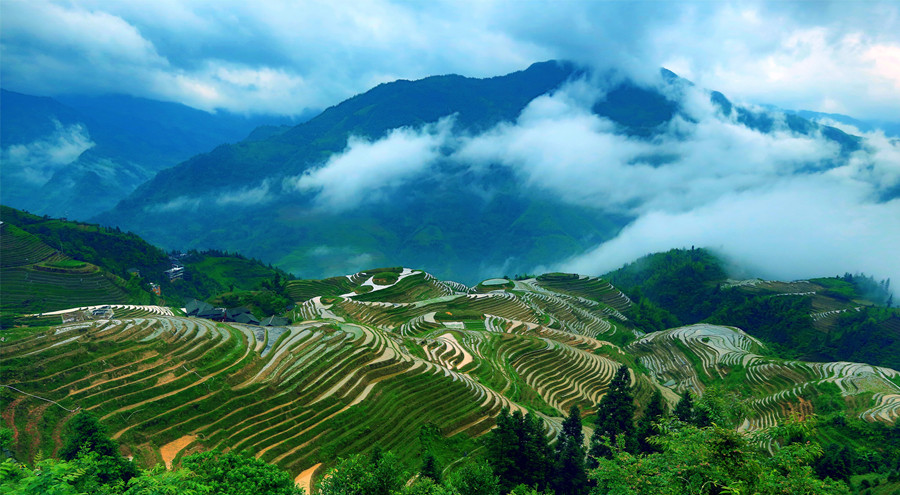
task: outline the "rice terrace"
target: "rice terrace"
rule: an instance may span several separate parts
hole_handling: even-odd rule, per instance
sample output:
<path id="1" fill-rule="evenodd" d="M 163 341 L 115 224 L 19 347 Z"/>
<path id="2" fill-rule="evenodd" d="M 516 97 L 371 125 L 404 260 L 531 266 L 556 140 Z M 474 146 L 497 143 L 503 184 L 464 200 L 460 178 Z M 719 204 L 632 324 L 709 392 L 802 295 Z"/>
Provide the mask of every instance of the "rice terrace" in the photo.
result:
<path id="1" fill-rule="evenodd" d="M 211 0 L 0 0 L 0 495 L 900 495 L 900 56 L 900 1 L 607 1 Z"/>
<path id="2" fill-rule="evenodd" d="M 819 412 L 811 405 L 826 385 L 835 387 L 847 413 L 867 421 L 894 423 L 900 415 L 900 374 L 893 369 L 850 362 L 819 363 L 774 358 L 761 341 L 734 327 L 702 323 L 645 334 L 626 315 L 635 303 L 609 282 L 598 277 L 552 274 L 518 280 L 494 279 L 473 287 L 439 280 L 424 271 L 393 267 L 322 280 L 288 281 L 286 291 L 297 303 L 286 326 L 266 327 L 180 316 L 184 309 L 114 305 L 114 316 L 11 333 L 2 345 L 3 380 L 2 413 L 16 452 L 25 459 L 57 455 L 66 421 L 80 411 L 89 411 L 101 420 L 126 454 L 142 465 L 176 466 L 185 455 L 208 450 L 246 451 L 309 482 L 338 460 L 376 445 L 395 453 L 404 464 L 415 466 L 423 450 L 431 450 L 448 465 L 483 448 L 477 440 L 493 428 L 503 407 L 540 416 L 551 441 L 559 434 L 565 413 L 575 405 L 589 417 L 607 390 L 620 363 L 627 364 L 636 402 L 644 403 L 658 390 L 670 408 L 688 391 L 699 395 L 710 385 L 739 379 L 747 407 L 737 431 L 765 431 L 792 415 Z M 39 317 L 48 325 L 50 312 Z"/>

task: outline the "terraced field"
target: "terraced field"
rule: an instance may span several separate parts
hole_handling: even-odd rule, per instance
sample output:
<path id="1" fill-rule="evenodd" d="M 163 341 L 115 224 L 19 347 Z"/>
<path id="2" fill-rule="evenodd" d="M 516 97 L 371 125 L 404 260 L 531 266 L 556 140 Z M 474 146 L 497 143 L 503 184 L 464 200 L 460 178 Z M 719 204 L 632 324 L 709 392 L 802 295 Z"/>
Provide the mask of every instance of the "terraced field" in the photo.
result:
<path id="1" fill-rule="evenodd" d="M 287 290 L 297 298 L 296 323 L 287 327 L 261 327 L 180 317 L 154 307 L 115 307 L 112 319 L 72 323 L 15 335 L 0 348 L 0 409 L 5 423 L 14 429 L 17 451 L 30 457 L 53 454 L 60 446 L 60 432 L 73 411 L 86 408 L 101 417 L 128 453 L 146 464 L 176 465 L 185 453 L 214 448 L 247 450 L 305 480 L 344 455 L 364 451 L 376 444 L 396 452 L 404 462 L 415 466 L 421 453 L 420 430 L 427 425 L 444 438 L 443 457 L 452 462 L 478 446 L 471 440 L 489 430 L 502 407 L 533 410 L 545 419 L 551 438 L 559 430 L 563 412 L 576 403 L 590 416 L 621 362 L 633 364 L 632 380 L 639 402 L 658 389 L 672 404 L 684 390 L 702 391 L 709 383 L 741 377 L 754 397 L 744 429 L 762 429 L 788 414 L 806 388 L 821 381 L 835 382 L 844 394 L 865 398 L 870 405 L 856 413 L 870 421 L 894 421 L 900 413 L 900 380 L 896 371 L 851 363 L 811 363 L 776 361 L 760 355 L 761 344 L 737 329 L 699 325 L 645 335 L 635 330 L 623 313 L 631 303 L 626 296 L 601 279 L 557 274 L 508 284 L 480 285 L 477 290 L 452 282 L 442 282 L 420 270 L 400 269 L 366 272 L 320 281 L 291 281 Z"/>
<path id="2" fill-rule="evenodd" d="M 739 379 L 743 390 L 754 398 L 747 403 L 751 411 L 741 427 L 742 431 L 763 429 L 775 425 L 782 418 L 802 408 L 815 412 L 801 396 L 816 384 L 826 382 L 835 383 L 843 396 L 871 397 L 866 408 L 854 412 L 864 419 L 893 422 L 900 418 L 900 373 L 893 369 L 846 362 L 817 363 L 779 360 L 763 357 L 756 353 L 762 347 L 761 343 L 738 329 L 704 324 L 698 324 L 650 334 L 626 347 L 625 351 L 636 356 L 640 363 L 648 369 L 652 378 L 677 392 L 689 390 L 699 394 L 710 383 Z"/>

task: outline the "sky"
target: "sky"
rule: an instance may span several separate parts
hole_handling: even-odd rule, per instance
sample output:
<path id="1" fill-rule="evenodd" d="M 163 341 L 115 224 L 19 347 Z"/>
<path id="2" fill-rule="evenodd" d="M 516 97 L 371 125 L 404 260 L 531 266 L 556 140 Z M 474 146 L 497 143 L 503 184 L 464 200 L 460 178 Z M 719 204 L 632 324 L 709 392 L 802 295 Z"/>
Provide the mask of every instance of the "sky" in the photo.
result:
<path id="1" fill-rule="evenodd" d="M 298 1 L 56 0 L 3 0 L 0 4 L 0 73 L 4 89 L 39 95 L 112 92 L 178 102 L 206 110 L 226 109 L 238 112 L 299 115 L 308 109 L 323 109 L 383 82 L 452 73 L 482 78 L 520 70 L 537 61 L 563 58 L 598 68 L 617 68 L 637 78 L 654 74 L 658 67 L 668 68 L 706 88 L 717 89 L 737 101 L 844 114 L 863 119 L 897 119 L 900 110 L 900 5 L 896 2 L 713 2 L 471 1 Z"/>
<path id="2" fill-rule="evenodd" d="M 632 139 L 589 110 L 606 88 L 594 81 L 574 81 L 559 92 L 534 99 L 517 120 L 476 135 L 453 133 L 452 116 L 420 127 L 395 129 L 376 142 L 351 137 L 344 151 L 287 180 L 265 177 L 239 191 L 220 191 L 206 199 L 222 205 L 266 202 L 280 194 L 314 193 L 321 208 L 348 212 L 385 197 L 424 174 L 434 173 L 437 160 L 452 160 L 475 172 L 486 164 L 508 165 L 526 190 L 547 193 L 575 205 L 608 210 L 635 218 L 617 237 L 569 260 L 547 260 L 546 268 L 598 275 L 650 252 L 694 245 L 710 247 L 759 276 L 788 279 L 862 272 L 900 282 L 900 199 L 893 198 L 900 189 L 900 142 L 876 130 L 869 132 L 828 121 L 866 139 L 862 149 L 846 157 L 821 134 L 797 135 L 782 125 L 769 134 L 751 130 L 711 106 L 706 89 L 719 90 L 735 103 L 844 114 L 870 121 L 900 121 L 900 2 L 796 2 L 382 1 L 341 2 L 325 1 L 79 1 L 3 0 L 0 4 L 0 73 L 4 89 L 39 95 L 115 92 L 182 103 L 206 110 L 297 115 L 332 105 L 383 82 L 451 73 L 483 78 L 520 70 L 539 60 L 567 59 L 599 71 L 613 70 L 645 85 L 661 88 L 658 67 L 665 67 L 697 84 L 673 95 L 685 111 L 652 140 Z M 44 144 L 3 152 L 56 157 L 87 145 L 83 139 L 67 138 L 55 155 Z M 204 198 L 174 198 L 165 209 L 197 208 Z M 645 161 L 656 154 L 674 157 L 663 167 Z"/>

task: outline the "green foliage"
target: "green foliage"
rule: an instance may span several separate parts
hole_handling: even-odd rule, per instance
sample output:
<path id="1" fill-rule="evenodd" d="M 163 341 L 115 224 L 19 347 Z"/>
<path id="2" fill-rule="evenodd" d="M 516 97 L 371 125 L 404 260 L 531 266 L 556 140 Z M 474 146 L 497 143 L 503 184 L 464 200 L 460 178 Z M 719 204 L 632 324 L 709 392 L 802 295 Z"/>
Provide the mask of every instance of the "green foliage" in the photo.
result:
<path id="1" fill-rule="evenodd" d="M 590 472 L 590 476 L 597 485 L 590 493 L 600 495 L 679 495 L 687 493 L 696 494 L 749 494 L 770 495 L 786 493 L 815 495 L 848 494 L 848 489 L 843 483 L 815 478 L 810 464 L 821 452 L 815 444 L 802 443 L 787 445 L 770 457 L 753 447 L 746 438 L 732 429 L 715 426 L 701 428 L 681 423 L 670 423 L 664 420 L 662 432 L 655 440 L 660 452 L 647 455 L 636 456 L 626 451 L 617 451 L 612 458 L 600 458 L 598 467 Z"/>
<path id="2" fill-rule="evenodd" d="M 693 420 L 694 409 L 693 411 L 693 400 L 692 395 L 689 391 L 685 391 L 684 394 L 676 405 L 673 411 L 674 417 L 680 421 L 687 423 L 691 423 Z"/>
<path id="3" fill-rule="evenodd" d="M 126 482 L 138 474 L 136 466 L 130 461 L 123 458 L 119 452 L 116 442 L 109 438 L 105 428 L 92 413 L 81 411 L 72 418 L 66 425 L 66 441 L 58 454 L 63 460 L 72 461 L 81 456 L 92 453 L 97 455 L 91 464 L 95 469 L 94 473 L 101 484 L 106 484 L 119 480 Z"/>
<path id="4" fill-rule="evenodd" d="M 0 466 L 0 491 L 13 495 L 86 495 L 85 491 L 77 489 L 75 485 L 85 478 L 85 469 L 76 462 L 70 462 L 48 459 L 37 462 L 33 470 L 7 459 Z"/>
<path id="5" fill-rule="evenodd" d="M 182 466 L 194 472 L 201 483 L 211 488 L 214 493 L 224 495 L 258 495 L 262 493 L 277 495 L 298 495 L 303 492 L 296 487 L 288 473 L 249 454 L 231 452 L 223 453 L 217 450 L 188 455 L 182 461 Z"/>
<path id="6" fill-rule="evenodd" d="M 214 492 L 213 487 L 203 483 L 195 473 L 183 468 L 168 472 L 162 465 L 158 465 L 152 469 L 143 473 L 129 481 L 127 488 L 123 495 L 190 495 L 221 494 L 229 492 Z"/>
<path id="7" fill-rule="evenodd" d="M 858 310 L 845 312 L 839 316 L 835 331 L 829 334 L 827 340 L 817 351 L 820 356 L 830 360 L 842 360 L 864 362 L 894 368 L 900 368 L 900 333 L 888 331 L 880 324 L 893 316 L 894 311 L 886 308 L 866 307 Z"/>
<path id="8" fill-rule="evenodd" d="M 591 441 L 589 466 L 594 467 L 597 458 L 610 457 L 615 453 L 613 447 L 625 449 L 628 453 L 637 451 L 638 446 L 634 423 L 635 408 L 633 395 L 630 383 L 631 379 L 627 366 L 622 365 L 618 369 L 610 384 L 607 392 L 601 399 L 597 407 L 595 428 Z"/>
<path id="9" fill-rule="evenodd" d="M 656 452 L 657 448 L 650 442 L 650 438 L 658 434 L 658 428 L 654 425 L 664 418 L 667 412 L 665 406 L 662 396 L 659 390 L 655 390 L 653 395 L 647 405 L 643 415 L 637 423 L 636 432 L 638 438 L 639 448 L 639 452 L 647 454 Z"/>
<path id="10" fill-rule="evenodd" d="M 13 431 L 8 428 L 0 426 L 0 454 L 13 448 L 12 442 L 13 438 Z"/>
<path id="11" fill-rule="evenodd" d="M 821 334 L 814 329 L 809 315 L 811 311 L 810 299 L 805 297 L 770 297 L 742 294 L 735 290 L 727 290 L 719 302 L 719 308 L 707 319 L 710 323 L 736 326 L 743 329 L 752 335 L 765 341 L 777 344 L 786 349 L 811 349 L 817 346 L 816 338 Z"/>
<path id="12" fill-rule="evenodd" d="M 186 267 L 183 280 L 170 281 L 164 271 L 172 267 L 167 253 L 133 233 L 94 224 L 38 217 L 1 205 L 0 213 L 5 221 L 18 225 L 22 232 L 35 237 L 52 248 L 74 259 L 70 260 L 54 260 L 46 265 L 51 268 L 70 269 L 82 269 L 87 262 L 106 270 L 128 282 L 122 288 L 129 296 L 128 302 L 135 304 L 148 304 L 157 302 L 150 293 L 148 282 L 158 283 L 167 302 L 175 306 L 193 298 L 204 300 L 230 289 L 253 289 L 261 282 L 273 279 L 289 280 L 292 276 L 270 265 L 232 253 L 216 250 L 190 251 L 179 260 Z M 128 271 L 132 269 L 140 270 L 141 277 L 133 278 Z"/>
<path id="13" fill-rule="evenodd" d="M 430 452 L 426 452 L 423 456 L 422 466 L 420 470 L 420 477 L 428 478 L 439 484 L 442 480 L 441 469 L 435 456 Z"/>
<path id="14" fill-rule="evenodd" d="M 498 477 L 494 475 L 489 465 L 483 462 L 469 463 L 465 465 L 460 469 L 452 474 L 447 482 L 450 492 L 456 495 L 499 495 L 502 493 L 501 488 L 501 481 Z"/>
<path id="15" fill-rule="evenodd" d="M 316 493 L 323 495 L 388 495 L 392 492 L 399 490 L 403 487 L 407 476 L 395 455 L 389 452 L 383 453 L 376 449 L 373 454 L 367 455 L 357 454 L 342 460 L 333 468 L 316 484 Z"/>
<path id="16" fill-rule="evenodd" d="M 493 472 L 499 478 L 501 489 L 506 492 L 521 484 L 542 489 L 546 487 L 549 481 L 552 468 L 553 455 L 545 436 L 541 420 L 532 414 L 523 415 L 518 409 L 511 414 L 505 407 L 497 418 L 497 427 L 490 432 L 484 440 L 487 451 L 487 458 Z"/>
<path id="17" fill-rule="evenodd" d="M 708 299 L 715 291 L 715 282 L 726 278 L 721 262 L 706 249 L 674 249 L 667 252 L 648 255 L 604 276 L 609 279 L 611 283 L 631 296 L 635 289 L 641 289 L 632 300 L 639 301 L 643 296 L 673 315 L 681 323 L 692 323 L 702 320 L 712 313 L 715 307 Z M 671 317 L 659 310 L 650 306 L 645 306 L 644 312 L 648 314 L 642 317 L 650 321 L 671 322 Z"/>
<path id="18" fill-rule="evenodd" d="M 436 482 L 430 478 L 425 478 L 421 477 L 416 479 L 413 483 L 403 486 L 401 490 L 393 492 L 394 494 L 401 495 L 452 495 L 450 491 L 442 484 Z"/>
<path id="19" fill-rule="evenodd" d="M 588 484 L 584 461 L 585 461 L 584 439 L 580 411 L 576 404 L 570 408 L 569 414 L 562 424 L 562 428 L 555 447 L 554 472 L 551 481 L 551 486 L 556 495 L 581 495 L 587 493 Z"/>

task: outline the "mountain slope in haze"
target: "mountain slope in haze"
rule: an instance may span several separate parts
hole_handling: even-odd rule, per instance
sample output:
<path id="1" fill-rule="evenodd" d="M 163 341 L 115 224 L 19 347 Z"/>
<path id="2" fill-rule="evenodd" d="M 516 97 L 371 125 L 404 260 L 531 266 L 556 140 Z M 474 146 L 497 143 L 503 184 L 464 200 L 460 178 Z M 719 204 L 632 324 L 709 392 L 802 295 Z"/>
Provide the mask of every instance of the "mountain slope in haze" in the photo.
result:
<path id="1" fill-rule="evenodd" d="M 444 278 L 473 282 L 488 274 L 525 272 L 579 254 L 614 235 L 634 217 L 634 201 L 611 206 L 593 198 L 572 198 L 544 185 L 556 181 L 553 169 L 534 175 L 526 162 L 530 143 L 558 132 L 560 141 L 569 137 L 553 128 L 531 129 L 535 113 L 552 123 L 569 100 L 588 100 L 582 111 L 601 119 L 597 126 L 613 140 L 629 140 L 628 148 L 648 148 L 635 165 L 661 167 L 679 157 L 652 147 L 662 138 L 684 140 L 682 128 L 696 121 L 685 108 L 690 83 L 666 71 L 657 87 L 646 87 L 627 80 L 600 82 L 603 78 L 564 62 L 537 63 L 523 71 L 488 79 L 442 76 L 383 84 L 331 108 L 311 120 L 285 131 L 276 130 L 233 145 L 224 145 L 159 174 L 96 220 L 132 230 L 167 248 L 215 247 L 247 253 L 304 277 L 319 277 L 373 265 L 420 265 Z M 836 158 L 808 164 L 809 170 L 822 170 L 861 146 L 857 137 L 795 117 L 776 116 L 734 105 L 718 92 L 706 95 L 719 110 L 708 119 L 732 122 L 761 134 L 776 132 L 801 136 L 821 136 L 841 150 Z M 510 145 L 510 152 L 491 155 L 493 142 Z M 612 151 L 600 149 L 593 152 L 599 161 Z M 511 139 L 504 134 L 511 130 L 522 130 Z"/>
<path id="2" fill-rule="evenodd" d="M 3 90 L 0 96 L 0 146 L 2 150 L 3 203 L 40 214 L 85 219 L 110 208 L 141 184 L 152 178 L 158 171 L 172 166 L 198 153 L 207 151 L 225 142 L 233 142 L 245 138 L 257 125 L 283 123 L 288 119 L 265 117 L 248 117 L 226 113 L 212 114 L 178 104 L 120 95 L 94 97 L 68 96 L 56 98 L 39 97 Z"/>

